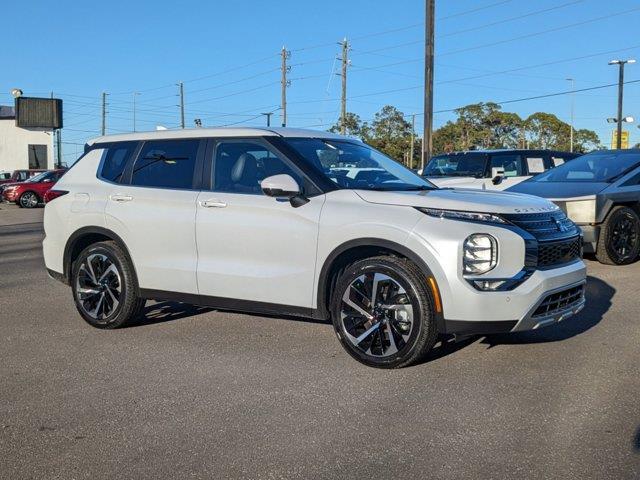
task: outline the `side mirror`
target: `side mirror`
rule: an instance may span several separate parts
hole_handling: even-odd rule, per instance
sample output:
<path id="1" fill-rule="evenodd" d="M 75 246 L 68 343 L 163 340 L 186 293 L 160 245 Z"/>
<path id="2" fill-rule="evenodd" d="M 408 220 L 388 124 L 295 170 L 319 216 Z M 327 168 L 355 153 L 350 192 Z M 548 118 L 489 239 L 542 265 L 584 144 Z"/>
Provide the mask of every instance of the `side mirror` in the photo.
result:
<path id="1" fill-rule="evenodd" d="M 293 207 L 299 207 L 310 201 L 302 195 L 298 184 L 289 174 L 278 174 L 265 178 L 261 183 L 261 187 L 264 194 L 271 197 L 288 199 Z"/>
<path id="2" fill-rule="evenodd" d="M 492 167 L 491 172 L 492 182 L 495 186 L 496 185 L 500 184 L 504 177 L 505 172 L 503 167 Z"/>

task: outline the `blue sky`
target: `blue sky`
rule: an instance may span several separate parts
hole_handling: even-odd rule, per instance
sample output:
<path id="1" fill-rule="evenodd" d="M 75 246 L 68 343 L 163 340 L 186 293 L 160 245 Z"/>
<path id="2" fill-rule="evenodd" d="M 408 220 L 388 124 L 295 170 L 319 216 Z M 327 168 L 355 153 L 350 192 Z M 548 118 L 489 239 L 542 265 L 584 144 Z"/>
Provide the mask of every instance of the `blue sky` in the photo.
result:
<path id="1" fill-rule="evenodd" d="M 204 125 L 264 125 L 259 113 L 276 110 L 280 101 L 280 50 L 284 44 L 290 51 L 289 126 L 326 128 L 337 120 L 339 110 L 338 43 L 345 35 L 351 43 L 347 109 L 369 120 L 382 106 L 392 103 L 408 115 L 417 114 L 417 129 L 421 131 L 424 16 L 424 0 L 368 1 L 362 0 L 310 2 L 284 0 L 264 1 L 172 1 L 51 2 L 26 0 L 19 5 L 19 19 L 5 18 L 0 103 L 11 104 L 10 89 L 18 86 L 28 95 L 48 95 L 52 92 L 65 100 L 64 156 L 71 163 L 86 140 L 100 133 L 100 92 L 108 92 L 108 133 L 116 133 L 133 130 L 132 93 L 137 92 L 137 130 L 149 130 L 158 125 L 175 128 L 180 123 L 176 82 L 185 81 L 186 123 L 192 127 L 194 118 L 201 118 Z M 640 5 L 637 0 L 606 2 L 599 0 L 436 0 L 436 27 L 435 110 L 445 110 L 480 101 L 503 101 L 569 90 L 568 76 L 574 78 L 576 90 L 617 82 L 617 68 L 606 64 L 611 58 L 640 58 L 640 37 L 637 33 Z M 576 128 L 593 128 L 608 145 L 611 129 L 604 119 L 616 113 L 616 88 L 607 88 L 574 94 Z M 568 122 L 570 109 L 570 95 L 505 104 L 503 108 L 526 116 L 537 111 L 551 112 Z M 625 86 L 625 114 L 640 120 L 640 82 Z M 640 62 L 626 69 L 626 80 L 640 79 Z M 454 117 L 445 111 L 435 116 L 435 127 Z M 630 129 L 633 144 L 640 141 L 637 121 Z M 281 122 L 276 111 L 273 124 Z"/>

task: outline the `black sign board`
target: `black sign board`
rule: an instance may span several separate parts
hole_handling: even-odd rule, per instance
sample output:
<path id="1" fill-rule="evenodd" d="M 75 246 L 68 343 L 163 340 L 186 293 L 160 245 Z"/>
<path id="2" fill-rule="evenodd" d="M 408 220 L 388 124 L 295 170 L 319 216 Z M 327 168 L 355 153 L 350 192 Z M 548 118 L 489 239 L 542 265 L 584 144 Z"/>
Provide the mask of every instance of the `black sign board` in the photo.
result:
<path id="1" fill-rule="evenodd" d="M 62 103 L 61 99 L 42 98 L 30 97 L 18 97 L 15 101 L 15 118 L 17 127 L 26 128 L 43 128 L 58 129 L 63 127 Z"/>

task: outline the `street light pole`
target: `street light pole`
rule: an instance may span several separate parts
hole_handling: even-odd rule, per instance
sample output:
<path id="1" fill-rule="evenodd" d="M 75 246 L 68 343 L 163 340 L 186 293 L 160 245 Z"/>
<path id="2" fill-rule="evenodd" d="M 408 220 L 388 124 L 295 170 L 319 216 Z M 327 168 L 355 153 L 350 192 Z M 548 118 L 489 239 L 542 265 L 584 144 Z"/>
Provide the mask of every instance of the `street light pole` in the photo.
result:
<path id="1" fill-rule="evenodd" d="M 609 62 L 609 65 L 619 65 L 618 93 L 617 117 L 617 133 L 616 148 L 621 150 L 622 142 L 622 123 L 623 119 L 622 115 L 623 107 L 623 97 L 624 75 L 624 68 L 625 64 L 630 63 L 635 63 L 635 59 L 630 59 L 626 60 L 613 60 Z"/>
<path id="2" fill-rule="evenodd" d="M 262 113 L 262 115 L 266 116 L 267 127 L 270 127 L 271 123 L 270 119 L 274 112 L 264 112 L 266 113 Z"/>

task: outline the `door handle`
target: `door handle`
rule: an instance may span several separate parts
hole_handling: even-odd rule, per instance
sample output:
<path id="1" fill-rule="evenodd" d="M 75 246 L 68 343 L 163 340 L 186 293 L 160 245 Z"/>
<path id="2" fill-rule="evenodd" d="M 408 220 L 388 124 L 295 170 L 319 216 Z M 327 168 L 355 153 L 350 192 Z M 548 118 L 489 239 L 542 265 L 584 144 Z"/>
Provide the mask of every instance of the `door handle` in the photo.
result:
<path id="1" fill-rule="evenodd" d="M 221 201 L 216 199 L 208 199 L 210 200 L 206 200 L 200 201 L 200 205 L 203 207 L 208 208 L 223 208 L 227 206 L 227 203 Z"/>
<path id="2" fill-rule="evenodd" d="M 133 198 L 133 197 L 129 195 L 118 194 L 110 195 L 110 199 L 117 202 L 128 202 L 134 199 Z"/>

